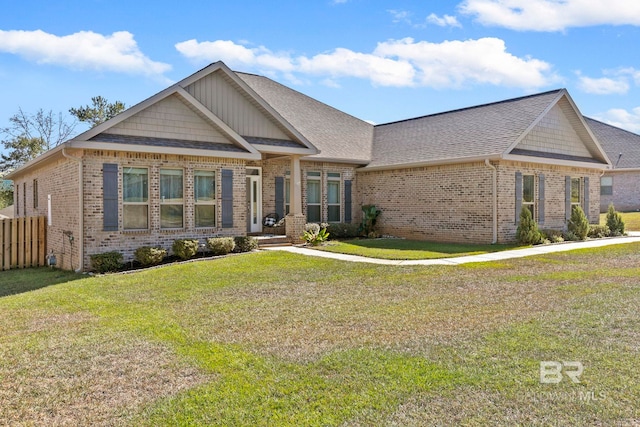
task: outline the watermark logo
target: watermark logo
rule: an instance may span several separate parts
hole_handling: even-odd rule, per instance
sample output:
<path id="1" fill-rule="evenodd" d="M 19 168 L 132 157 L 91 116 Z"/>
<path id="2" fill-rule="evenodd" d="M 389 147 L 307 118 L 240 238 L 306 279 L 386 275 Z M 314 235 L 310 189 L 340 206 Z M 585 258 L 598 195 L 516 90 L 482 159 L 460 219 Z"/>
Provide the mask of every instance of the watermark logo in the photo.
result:
<path id="1" fill-rule="evenodd" d="M 583 363 L 576 361 L 561 362 L 555 361 L 540 361 L 540 383 L 547 384 L 555 384 L 560 383 L 566 375 L 573 383 L 580 383 L 579 377 L 581 376 L 584 370 Z"/>

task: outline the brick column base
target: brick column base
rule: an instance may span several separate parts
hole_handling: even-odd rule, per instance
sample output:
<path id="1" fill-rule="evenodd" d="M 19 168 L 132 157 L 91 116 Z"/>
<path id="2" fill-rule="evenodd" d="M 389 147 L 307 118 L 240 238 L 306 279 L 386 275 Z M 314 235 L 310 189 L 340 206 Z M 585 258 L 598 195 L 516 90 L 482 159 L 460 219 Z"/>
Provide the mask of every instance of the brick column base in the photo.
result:
<path id="1" fill-rule="evenodd" d="M 296 244 L 303 243 L 302 235 L 305 229 L 306 220 L 306 216 L 303 214 L 288 214 L 285 220 L 285 224 L 286 236 L 290 239 L 292 243 Z"/>

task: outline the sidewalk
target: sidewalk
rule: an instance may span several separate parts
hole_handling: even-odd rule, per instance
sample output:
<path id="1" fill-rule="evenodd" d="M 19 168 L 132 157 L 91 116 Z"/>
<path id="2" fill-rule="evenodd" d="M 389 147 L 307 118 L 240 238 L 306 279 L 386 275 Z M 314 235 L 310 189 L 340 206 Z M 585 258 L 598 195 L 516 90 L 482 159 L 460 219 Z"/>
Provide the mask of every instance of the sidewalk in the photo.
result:
<path id="1" fill-rule="evenodd" d="M 448 258 L 417 260 L 390 260 L 327 252 L 303 247 L 295 246 L 269 247 L 261 250 L 279 250 L 303 255 L 347 261 L 387 265 L 457 265 L 478 262 L 496 261 L 552 253 L 569 251 L 578 249 L 602 247 L 611 245 L 640 242 L 640 232 L 629 232 L 629 236 L 612 238 L 544 245 L 539 245 L 528 248 L 519 249 L 476 255 Z"/>

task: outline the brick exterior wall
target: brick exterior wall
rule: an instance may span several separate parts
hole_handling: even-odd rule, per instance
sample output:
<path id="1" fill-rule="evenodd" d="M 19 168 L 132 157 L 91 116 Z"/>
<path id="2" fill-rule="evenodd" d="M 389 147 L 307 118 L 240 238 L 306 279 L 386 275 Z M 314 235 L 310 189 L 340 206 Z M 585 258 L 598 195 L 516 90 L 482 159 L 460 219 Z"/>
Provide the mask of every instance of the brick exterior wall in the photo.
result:
<path id="1" fill-rule="evenodd" d="M 606 212 L 610 203 L 613 203 L 617 211 L 636 211 L 640 210 L 640 171 L 609 171 L 603 175 L 613 177 L 613 195 L 600 195 L 600 212 Z M 601 181 L 598 178 L 598 187 Z"/>
<path id="2" fill-rule="evenodd" d="M 492 218 L 492 170 L 483 163 L 474 163 L 368 172 L 362 171 L 358 174 L 358 205 L 373 204 L 383 211 L 379 219 L 379 231 L 383 233 L 407 238 L 448 242 L 473 243 L 489 243 L 493 240 Z M 517 170 L 525 175 L 529 174 L 536 175 L 535 199 L 539 194 L 537 175 L 545 174 L 545 221 L 541 228 L 565 229 L 565 176 L 590 178 L 589 194 L 590 204 L 587 214 L 591 223 L 597 223 L 599 218 L 599 172 L 589 169 L 516 162 L 501 162 L 496 164 L 498 195 L 498 242 L 514 242 L 517 225 L 515 209 L 515 174 Z"/>
<path id="3" fill-rule="evenodd" d="M 79 208 L 79 165 L 72 160 L 62 158 L 46 165 L 31 173 L 23 175 L 14 181 L 14 188 L 20 188 L 14 195 L 14 207 L 18 208 L 16 212 L 18 217 L 43 216 L 48 216 L 48 195 L 51 195 L 51 225 L 47 227 L 47 254 L 53 252 L 57 260 L 57 267 L 65 269 L 77 269 L 80 264 L 80 217 L 78 212 Z M 34 180 L 37 180 L 37 207 L 34 207 Z M 65 232 L 69 233 L 74 238 L 71 244 Z"/>
<path id="4" fill-rule="evenodd" d="M 85 269 L 90 266 L 89 255 L 116 250 L 123 253 L 125 260 L 132 260 L 135 249 L 144 246 L 161 246 L 170 252 L 174 239 L 197 238 L 203 243 L 206 238 L 217 236 L 237 236 L 246 234 L 245 160 L 154 154 L 96 151 L 87 150 L 84 159 L 85 259 Z M 122 185 L 122 171 L 124 167 L 139 167 L 148 168 L 149 190 L 149 229 L 140 231 L 123 230 Z M 160 229 L 159 171 L 162 167 L 184 169 L 184 229 Z M 218 226 L 213 228 L 196 228 L 194 221 L 194 207 L 193 172 L 197 169 L 216 171 L 216 221 Z M 103 203 L 102 196 L 103 176 L 102 169 L 104 163 L 114 163 L 119 165 L 118 181 L 119 207 L 118 218 L 119 231 L 103 231 Z M 221 228 L 221 169 L 233 169 L 233 228 Z"/>

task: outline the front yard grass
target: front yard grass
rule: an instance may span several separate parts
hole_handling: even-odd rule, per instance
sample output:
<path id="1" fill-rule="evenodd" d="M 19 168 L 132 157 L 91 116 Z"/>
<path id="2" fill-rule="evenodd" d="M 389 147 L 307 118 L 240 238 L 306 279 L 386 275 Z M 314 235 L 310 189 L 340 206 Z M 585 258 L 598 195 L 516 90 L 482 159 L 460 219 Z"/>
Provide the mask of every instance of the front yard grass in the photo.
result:
<path id="1" fill-rule="evenodd" d="M 625 224 L 625 231 L 640 231 L 640 212 L 620 212 L 620 213 Z M 606 213 L 602 213 L 600 216 L 600 224 L 605 226 L 606 222 Z"/>
<path id="2" fill-rule="evenodd" d="M 441 243 L 391 238 L 381 238 L 379 239 L 357 239 L 341 241 L 332 240 L 323 245 L 314 247 L 316 249 L 330 252 L 393 260 L 412 260 L 446 258 L 482 254 L 507 250 L 516 248 L 517 245 L 498 244 L 492 245 Z"/>
<path id="3" fill-rule="evenodd" d="M 615 246 L 466 266 L 394 267 L 336 261 L 269 251 L 203 262 L 175 265 L 141 272 L 60 280 L 55 270 L 35 270 L 39 282 L 50 284 L 37 290 L 14 291 L 0 299 L 0 425 L 256 425 L 261 426 L 466 425 L 637 425 L 640 421 L 640 371 L 636 368 L 640 350 L 640 243 Z M 558 384 L 540 384 L 540 361 L 578 361 L 585 367 L 578 384 L 566 377 Z M 15 283 L 26 271 L 0 272 L 0 290 Z"/>

